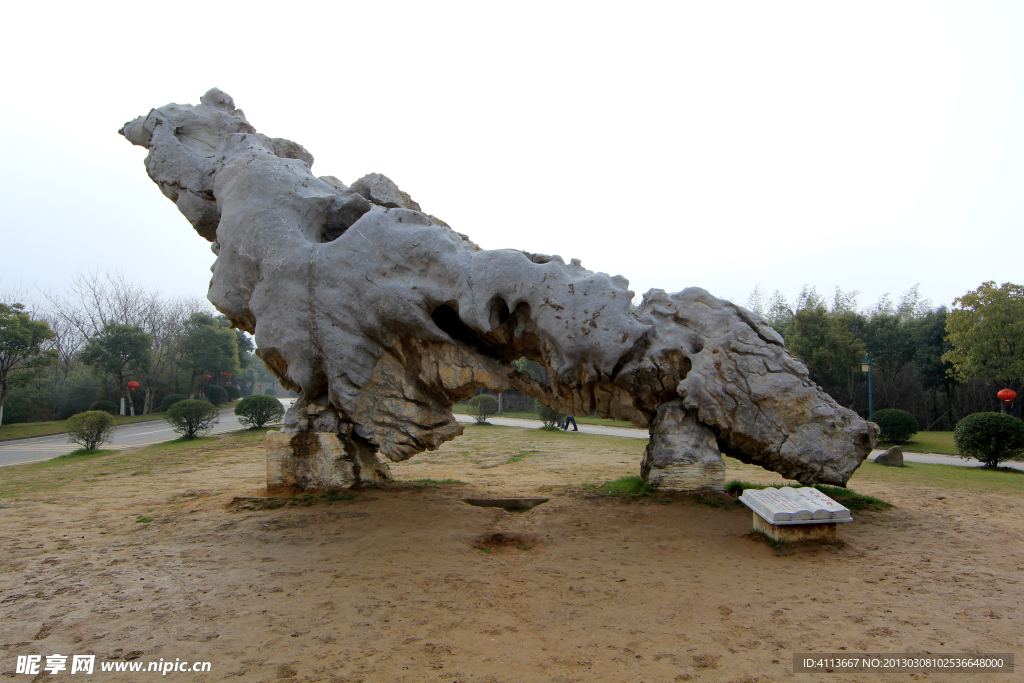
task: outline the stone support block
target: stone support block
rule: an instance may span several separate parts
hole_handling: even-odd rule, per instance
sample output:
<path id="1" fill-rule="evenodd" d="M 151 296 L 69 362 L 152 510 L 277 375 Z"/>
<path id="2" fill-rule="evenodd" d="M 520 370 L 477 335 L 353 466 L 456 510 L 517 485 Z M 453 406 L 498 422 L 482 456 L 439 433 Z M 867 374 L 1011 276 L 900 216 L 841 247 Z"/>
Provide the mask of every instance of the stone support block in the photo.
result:
<path id="1" fill-rule="evenodd" d="M 363 484 L 375 484 L 392 481 L 389 467 L 379 460 L 373 448 L 348 436 L 325 432 L 268 432 L 266 441 L 267 463 L 267 491 L 295 488 L 306 491 L 320 491 L 344 489 Z"/>
<path id="2" fill-rule="evenodd" d="M 655 419 L 650 428 L 651 438 L 646 450 L 641 473 L 645 481 L 654 489 L 684 492 L 695 492 L 699 491 L 720 492 L 724 490 L 725 468 L 716 436 L 710 428 L 699 421 L 694 413 L 683 408 L 681 401 L 676 400 L 660 406 Z"/>
<path id="3" fill-rule="evenodd" d="M 834 543 L 838 541 L 836 523 L 797 524 L 791 525 L 776 525 L 769 522 L 756 513 L 752 513 L 754 530 L 760 532 L 777 541 L 789 543 L 814 542 Z"/>

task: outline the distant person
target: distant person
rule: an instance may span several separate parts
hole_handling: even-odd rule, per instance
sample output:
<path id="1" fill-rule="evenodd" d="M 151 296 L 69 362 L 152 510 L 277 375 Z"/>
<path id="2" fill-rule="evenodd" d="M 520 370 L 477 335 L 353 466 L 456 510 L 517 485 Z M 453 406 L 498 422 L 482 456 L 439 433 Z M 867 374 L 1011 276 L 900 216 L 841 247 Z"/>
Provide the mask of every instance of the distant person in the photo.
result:
<path id="1" fill-rule="evenodd" d="M 573 429 L 572 431 L 579 431 L 575 420 L 573 416 L 567 415 L 564 419 L 562 429 L 568 431 L 568 427 L 570 422 L 572 423 Z"/>

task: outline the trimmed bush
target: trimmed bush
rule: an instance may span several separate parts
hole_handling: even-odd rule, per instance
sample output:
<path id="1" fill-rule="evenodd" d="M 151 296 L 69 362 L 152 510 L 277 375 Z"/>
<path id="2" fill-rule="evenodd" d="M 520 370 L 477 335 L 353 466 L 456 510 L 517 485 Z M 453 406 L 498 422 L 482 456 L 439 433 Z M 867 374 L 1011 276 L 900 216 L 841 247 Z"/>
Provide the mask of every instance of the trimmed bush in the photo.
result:
<path id="1" fill-rule="evenodd" d="M 90 406 L 90 410 L 87 412 L 102 411 L 112 415 L 117 415 L 119 411 L 118 405 L 115 402 L 107 400 L 100 400 L 95 402 Z"/>
<path id="2" fill-rule="evenodd" d="M 269 388 L 265 390 L 263 390 L 263 395 L 274 397 L 278 394 L 276 392 L 273 388 Z"/>
<path id="3" fill-rule="evenodd" d="M 100 444 L 110 441 L 113 435 L 115 426 L 113 416 L 104 410 L 93 410 L 73 415 L 65 421 L 69 443 L 77 443 L 89 450 L 96 450 Z"/>
<path id="4" fill-rule="evenodd" d="M 224 389 L 230 401 L 237 399 L 241 397 L 241 392 L 237 385 L 232 384 L 224 386 Z"/>
<path id="5" fill-rule="evenodd" d="M 167 420 L 175 431 L 187 439 L 191 439 L 209 432 L 218 422 L 219 409 L 207 400 L 185 400 L 175 403 L 167 412 Z"/>
<path id="6" fill-rule="evenodd" d="M 997 467 L 1000 461 L 1011 459 L 1018 459 L 1024 456 L 1024 421 L 1010 415 L 991 412 L 970 414 L 959 422 L 954 431 L 954 442 L 962 458 L 974 458 L 982 462 L 985 467 Z"/>
<path id="7" fill-rule="evenodd" d="M 262 395 L 253 395 L 242 399 L 235 407 L 234 414 L 239 417 L 240 423 L 250 428 L 261 428 L 266 424 L 278 421 L 284 416 L 284 408 L 280 401 L 274 397 Z"/>
<path id="8" fill-rule="evenodd" d="M 481 394 L 474 397 L 468 401 L 470 408 L 470 414 L 474 416 L 478 424 L 485 424 L 488 418 L 497 413 L 498 407 L 498 398 L 492 394 Z"/>
<path id="9" fill-rule="evenodd" d="M 164 397 L 161 402 L 161 412 L 167 412 L 171 406 L 180 401 L 187 400 L 187 396 L 180 394 L 171 394 Z"/>
<path id="10" fill-rule="evenodd" d="M 209 385 L 204 388 L 204 394 L 209 402 L 215 405 L 219 405 L 228 402 L 228 395 L 223 388 L 213 385 Z"/>
<path id="11" fill-rule="evenodd" d="M 883 409 L 874 413 L 874 421 L 880 428 L 879 440 L 884 442 L 903 443 L 909 442 L 919 430 L 919 425 L 911 413 L 897 409 Z"/>
<path id="12" fill-rule="evenodd" d="M 545 427 L 554 427 L 562 417 L 562 414 L 548 407 L 539 400 L 535 400 L 534 408 L 536 413 L 537 413 L 543 422 Z"/>

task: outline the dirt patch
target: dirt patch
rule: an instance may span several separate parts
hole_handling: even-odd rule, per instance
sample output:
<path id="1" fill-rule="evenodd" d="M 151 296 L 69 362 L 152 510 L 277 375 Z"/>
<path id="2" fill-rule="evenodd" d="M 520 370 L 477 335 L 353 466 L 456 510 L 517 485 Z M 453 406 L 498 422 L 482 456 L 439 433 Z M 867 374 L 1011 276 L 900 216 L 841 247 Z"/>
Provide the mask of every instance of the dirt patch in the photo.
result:
<path id="1" fill-rule="evenodd" d="M 621 499 L 584 486 L 638 473 L 644 441 L 494 427 L 475 430 L 438 450 L 390 467 L 399 479 L 462 482 L 341 492 L 347 500 L 265 495 L 265 464 L 258 437 L 234 437 L 201 447 L 117 455 L 45 469 L 0 469 L 4 509 L 0 519 L 0 674 L 13 676 L 17 655 L 94 654 L 102 661 L 210 661 L 210 674 L 172 674 L 176 680 L 216 681 L 491 681 L 790 681 L 793 652 L 1020 652 L 1023 503 L 1019 495 L 971 492 L 854 477 L 853 488 L 894 503 L 895 509 L 859 513 L 839 530 L 842 546 L 799 548 L 787 553 L 749 539 L 752 513 L 726 497 L 654 496 Z M 524 513 L 466 505 L 464 498 L 549 498 L 548 502 Z M 728 478 L 781 484 L 779 476 L 729 460 Z M 927 681 L 965 681 L 964 674 L 928 674 Z M 78 680 L 65 672 L 46 680 Z M 508 463 L 525 450 L 539 453 Z"/>

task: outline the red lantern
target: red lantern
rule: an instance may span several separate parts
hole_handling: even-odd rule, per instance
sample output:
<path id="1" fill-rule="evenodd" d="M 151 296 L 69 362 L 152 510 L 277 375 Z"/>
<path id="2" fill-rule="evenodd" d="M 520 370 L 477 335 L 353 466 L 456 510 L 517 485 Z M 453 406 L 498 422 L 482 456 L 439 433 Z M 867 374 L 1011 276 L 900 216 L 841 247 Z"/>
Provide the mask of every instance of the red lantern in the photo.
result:
<path id="1" fill-rule="evenodd" d="M 228 372 L 224 372 L 222 373 L 225 378 L 230 378 L 232 375 L 232 373 Z"/>
<path id="2" fill-rule="evenodd" d="M 207 381 L 208 380 L 212 378 L 212 375 L 208 374 L 204 375 L 204 377 Z"/>
<path id="3" fill-rule="evenodd" d="M 140 387 L 140 383 L 136 381 L 131 381 L 127 383 L 128 388 L 133 392 L 138 388 Z"/>
<path id="4" fill-rule="evenodd" d="M 262 384 L 261 383 L 257 383 L 257 387 L 260 388 L 262 387 Z"/>
<path id="5" fill-rule="evenodd" d="M 1010 389 L 1002 389 L 997 393 L 997 397 L 1001 400 L 1005 402 L 1005 404 L 1009 405 L 1013 399 L 1017 396 L 1016 392 Z"/>

